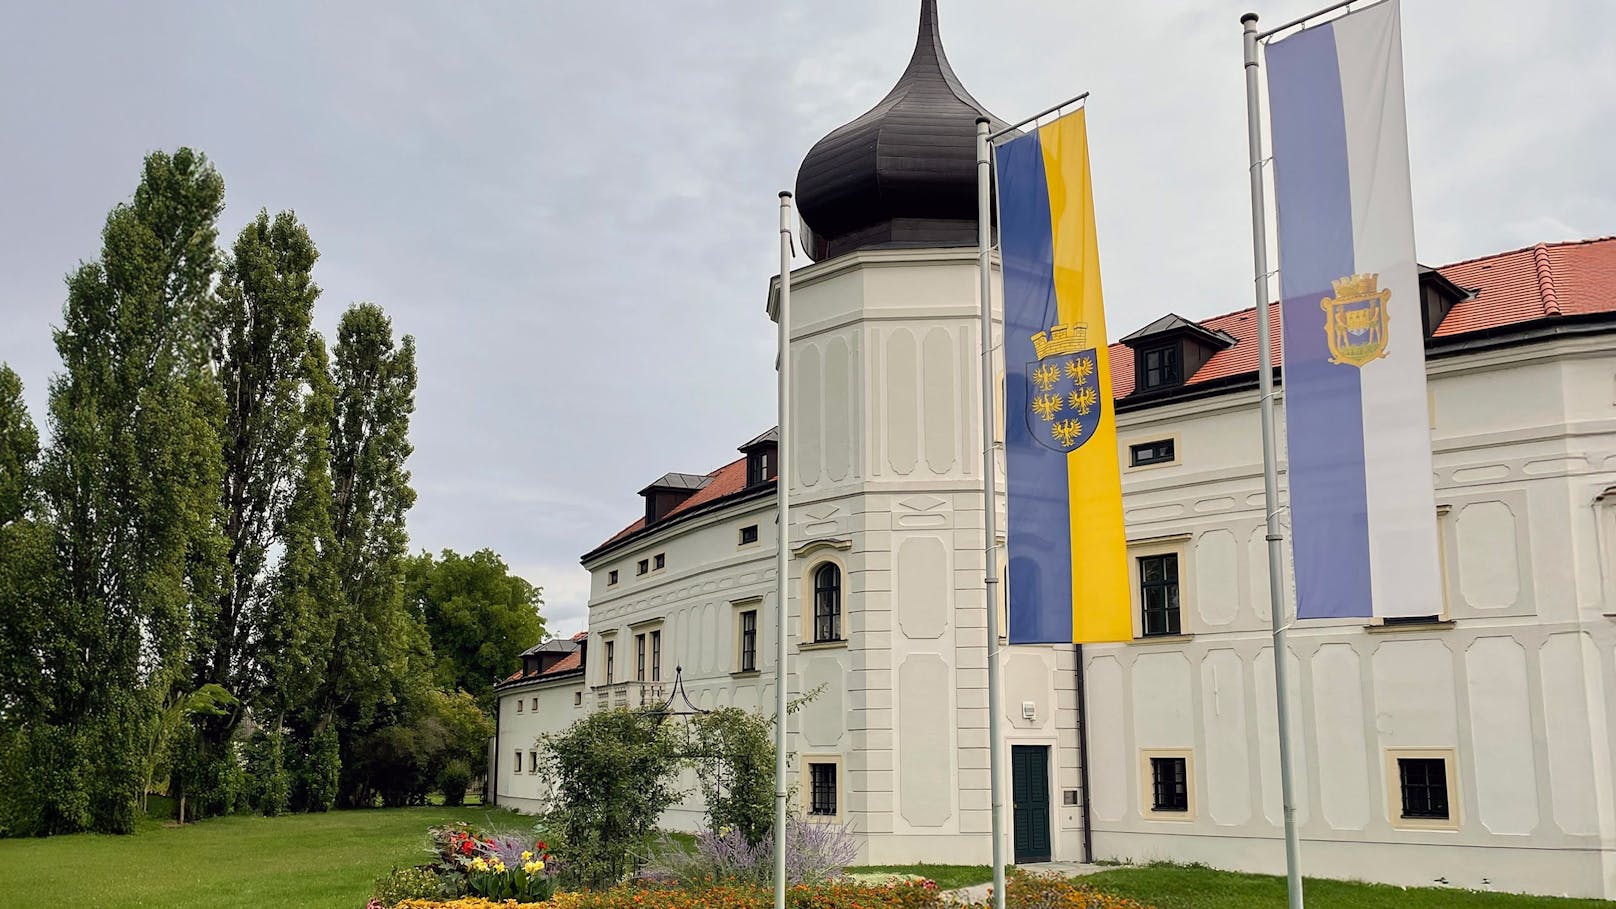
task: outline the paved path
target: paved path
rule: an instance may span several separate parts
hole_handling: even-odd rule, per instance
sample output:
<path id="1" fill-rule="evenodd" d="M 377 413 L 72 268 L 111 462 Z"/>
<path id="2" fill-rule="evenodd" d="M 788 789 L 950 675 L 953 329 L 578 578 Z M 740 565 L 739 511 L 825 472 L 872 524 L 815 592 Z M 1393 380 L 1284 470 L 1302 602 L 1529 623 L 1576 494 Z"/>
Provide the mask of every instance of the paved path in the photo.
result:
<path id="1" fill-rule="evenodd" d="M 1018 866 L 1021 870 L 1036 874 L 1046 874 L 1073 877 L 1086 875 L 1105 870 L 1108 866 L 1070 862 L 1051 862 L 1047 863 L 1027 864 Z M 985 883 L 945 892 L 944 896 L 958 902 L 967 903 L 979 903 L 987 901 L 990 885 Z"/>

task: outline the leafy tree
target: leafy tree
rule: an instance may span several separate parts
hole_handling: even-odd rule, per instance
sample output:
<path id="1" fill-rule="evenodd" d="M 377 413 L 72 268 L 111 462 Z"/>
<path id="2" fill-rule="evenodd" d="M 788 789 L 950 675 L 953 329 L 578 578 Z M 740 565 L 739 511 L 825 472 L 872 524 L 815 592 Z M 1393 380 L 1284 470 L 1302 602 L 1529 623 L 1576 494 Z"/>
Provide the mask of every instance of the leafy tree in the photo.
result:
<path id="1" fill-rule="evenodd" d="M 509 673 L 523 651 L 542 640 L 545 626 L 538 610 L 542 604 L 542 591 L 510 572 L 502 558 L 487 548 L 466 557 L 445 549 L 438 560 L 425 551 L 409 560 L 406 577 L 406 601 L 426 625 L 437 662 L 435 675 L 440 688 L 470 692 L 487 709 L 491 709 L 493 682 Z"/>
<path id="2" fill-rule="evenodd" d="M 205 331 L 217 263 L 215 222 L 222 207 L 223 181 L 202 155 L 184 149 L 148 155 L 133 200 L 115 207 L 106 219 L 101 257 L 70 273 L 62 326 L 54 336 L 64 369 L 52 382 L 48 401 L 53 437 L 40 474 L 43 499 L 54 521 L 61 594 L 49 607 L 41 684 L 51 692 L 42 722 L 57 729 L 61 759 L 68 761 L 89 791 L 89 827 L 108 832 L 131 831 L 144 777 L 141 758 L 160 711 L 179 681 L 197 627 L 208 627 L 218 598 L 222 548 L 217 526 L 222 403 L 217 384 L 205 366 Z M 50 809 L 40 816 L 41 832 L 63 832 L 84 826 L 84 818 Z"/>
<path id="3" fill-rule="evenodd" d="M 774 747 L 771 721 L 743 709 L 730 707 L 696 715 L 689 720 L 692 727 L 692 746 L 687 756 L 695 772 L 704 800 L 707 825 L 710 831 L 736 830 L 748 844 L 761 842 L 770 831 L 774 821 Z"/>
<path id="4" fill-rule="evenodd" d="M 273 547 L 286 544 L 287 519 L 305 467 L 306 399 L 315 380 L 310 359 L 312 312 L 319 291 L 310 274 L 318 255 L 307 231 L 289 211 L 272 218 L 263 210 L 240 233 L 223 271 L 214 321 L 215 367 L 225 398 L 222 440 L 223 480 L 220 494 L 227 572 L 212 629 L 205 629 L 207 646 L 194 656 L 197 685 L 218 685 L 251 704 L 257 693 L 257 649 L 264 640 L 263 624 L 273 610 L 274 581 L 269 562 Z M 241 711 L 226 711 L 202 725 L 204 750 L 223 750 L 241 718 Z M 328 431 L 323 424 L 313 430 L 322 441 Z"/>
<path id="5" fill-rule="evenodd" d="M 554 803 L 544 818 L 546 826 L 557 831 L 565 845 L 565 873 L 591 888 L 616 883 L 631 871 L 636 855 L 644 854 L 662 813 L 681 797 L 674 783 L 680 760 L 680 748 L 658 714 L 615 708 L 590 714 L 558 734 L 542 738 L 544 774 L 554 787 Z"/>
<path id="6" fill-rule="evenodd" d="M 23 387 L 20 378 L 8 365 L 0 363 L 0 526 L 7 526 L 28 516 L 36 503 L 39 444 L 38 434 L 22 398 Z"/>
<path id="7" fill-rule="evenodd" d="M 258 621 L 261 636 L 256 657 L 260 683 L 254 699 L 261 723 L 274 730 L 289 727 L 309 754 L 325 754 L 316 730 L 329 726 L 329 707 L 321 693 L 343 601 L 336 571 L 336 549 L 333 529 L 329 442 L 335 399 L 324 340 L 311 332 L 304 351 L 301 370 L 309 386 L 303 401 L 302 430 L 296 442 L 294 481 L 286 508 L 281 516 L 277 534 L 283 553 L 271 579 L 270 606 Z M 331 807 L 323 796 L 307 804 L 316 811 Z M 335 729 L 327 741 L 335 743 Z M 329 760 L 338 761 L 334 751 Z"/>
<path id="8" fill-rule="evenodd" d="M 402 597 L 406 548 L 405 514 L 415 499 L 405 464 L 412 448 L 407 437 L 416 381 L 413 337 L 395 344 L 391 324 L 380 308 L 370 303 L 351 306 L 340 322 L 332 367 L 334 403 L 330 432 L 332 555 L 340 605 L 317 702 L 323 715 L 317 723 L 337 722 L 345 763 L 344 801 L 354 803 L 364 796 L 363 776 L 346 774 L 347 761 L 360 737 L 377 726 L 401 718 L 412 687 L 426 685 L 431 652 L 425 630 L 406 608 Z"/>

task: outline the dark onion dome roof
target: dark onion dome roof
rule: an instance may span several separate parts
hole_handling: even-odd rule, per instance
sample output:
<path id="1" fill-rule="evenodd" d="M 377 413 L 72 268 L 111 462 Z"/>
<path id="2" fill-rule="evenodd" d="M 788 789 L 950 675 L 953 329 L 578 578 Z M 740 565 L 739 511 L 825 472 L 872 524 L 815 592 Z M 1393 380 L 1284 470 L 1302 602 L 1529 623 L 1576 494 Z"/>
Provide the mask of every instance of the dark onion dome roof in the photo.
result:
<path id="1" fill-rule="evenodd" d="M 987 116 L 996 131 L 1007 125 L 987 111 L 964 88 L 946 60 L 938 32 L 936 0 L 923 0 L 916 46 L 905 72 L 884 99 L 867 113 L 823 137 L 805 157 L 797 177 L 796 202 L 805 227 L 805 243 L 812 258 L 825 260 L 857 249 L 877 247 L 966 246 L 977 244 L 976 120 Z"/>

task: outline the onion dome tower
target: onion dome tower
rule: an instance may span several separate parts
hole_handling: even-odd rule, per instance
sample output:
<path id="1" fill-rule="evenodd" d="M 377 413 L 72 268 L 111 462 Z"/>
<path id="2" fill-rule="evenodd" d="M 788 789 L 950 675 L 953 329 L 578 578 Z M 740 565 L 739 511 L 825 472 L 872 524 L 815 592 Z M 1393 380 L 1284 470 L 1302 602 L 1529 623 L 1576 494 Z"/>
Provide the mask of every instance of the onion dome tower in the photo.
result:
<path id="1" fill-rule="evenodd" d="M 987 116 L 996 131 L 1005 126 L 965 90 L 946 58 L 938 33 L 936 0 L 922 0 L 916 47 L 905 71 L 885 98 L 867 113 L 829 133 L 813 146 L 801 165 L 796 181 L 796 201 L 804 226 L 804 246 L 816 261 L 867 248 L 974 246 L 977 241 L 976 119 Z"/>

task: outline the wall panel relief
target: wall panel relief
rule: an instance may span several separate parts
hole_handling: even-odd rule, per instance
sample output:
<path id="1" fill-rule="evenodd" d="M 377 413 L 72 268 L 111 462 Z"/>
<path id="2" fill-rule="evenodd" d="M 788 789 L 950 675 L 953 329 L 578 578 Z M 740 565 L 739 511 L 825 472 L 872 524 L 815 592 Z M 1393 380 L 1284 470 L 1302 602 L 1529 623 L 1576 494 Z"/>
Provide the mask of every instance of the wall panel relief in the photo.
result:
<path id="1" fill-rule="evenodd" d="M 1493 834 L 1524 835 L 1534 832 L 1539 820 L 1532 722 L 1530 710 L 1531 692 L 1524 648 L 1509 637 L 1485 637 L 1473 641 L 1464 655 L 1470 710 L 1470 730 L 1474 746 L 1472 771 L 1478 800 L 1479 821 Z"/>
<path id="2" fill-rule="evenodd" d="M 1467 604 L 1476 609 L 1502 609 L 1515 605 L 1520 592 L 1520 568 L 1518 554 L 1516 516 L 1504 502 L 1478 502 L 1466 505 L 1460 510 L 1456 520 L 1461 592 Z"/>
<path id="3" fill-rule="evenodd" d="M 949 332 L 940 326 L 927 331 L 923 344 L 924 364 L 924 428 L 926 460 L 932 472 L 939 474 L 950 473 L 954 467 L 959 434 L 956 420 L 961 408 L 953 347 Z"/>
<path id="4" fill-rule="evenodd" d="M 843 481 L 849 476 L 854 458 L 853 423 L 856 416 L 855 411 L 854 377 L 850 368 L 849 344 L 845 338 L 835 337 L 827 345 L 825 360 L 825 465 L 828 478 L 833 481 Z"/>
<path id="5" fill-rule="evenodd" d="M 1322 644 L 1312 661 L 1312 705 L 1316 732 L 1322 815 L 1332 828 L 1343 830 L 1362 830 L 1370 820 L 1370 768 L 1379 766 L 1366 751 L 1361 659 L 1351 645 L 1340 643 Z"/>
<path id="6" fill-rule="evenodd" d="M 916 827 L 940 827 L 951 817 L 953 797 L 958 788 L 954 778 L 954 753 L 950 741 L 953 707 L 951 700 L 952 684 L 948 664 L 937 654 L 919 653 L 906 656 L 898 669 L 898 791 L 900 812 L 908 823 Z"/>
<path id="7" fill-rule="evenodd" d="M 797 355 L 796 372 L 793 377 L 793 389 L 796 402 L 796 420 L 793 426 L 795 438 L 792 445 L 796 471 L 800 485 L 807 487 L 818 483 L 823 473 L 822 442 L 825 430 L 823 421 L 824 407 L 820 349 L 812 343 L 803 345 Z"/>
<path id="8" fill-rule="evenodd" d="M 952 605 L 948 581 L 952 577 L 947 549 L 941 539 L 928 536 L 913 536 L 900 542 L 896 555 L 895 592 L 900 629 L 911 640 L 940 638 L 947 628 L 947 618 Z"/>
<path id="9" fill-rule="evenodd" d="M 1205 531 L 1196 538 L 1194 553 L 1194 574 L 1196 582 L 1195 607 L 1201 619 L 1208 625 L 1217 626 L 1227 625 L 1235 619 L 1239 605 L 1239 564 L 1238 545 L 1234 534 L 1225 528 Z"/>
<path id="10" fill-rule="evenodd" d="M 836 655 L 814 655 L 806 657 L 798 656 L 803 691 L 809 691 L 824 685 L 819 695 L 802 707 L 800 713 L 800 728 L 805 744 L 813 748 L 836 748 L 842 740 L 846 714 L 844 687 L 847 675 Z"/>
<path id="11" fill-rule="evenodd" d="M 906 475 L 912 473 L 918 461 L 919 373 L 915 341 L 911 331 L 899 328 L 891 332 L 886 341 L 886 432 L 888 463 L 897 474 Z"/>
<path id="12" fill-rule="evenodd" d="M 1206 740 L 1205 775 L 1208 780 L 1216 780 L 1217 784 L 1208 787 L 1203 800 L 1214 823 L 1226 826 L 1245 824 L 1251 817 L 1251 796 L 1248 770 L 1250 757 L 1247 734 L 1245 665 L 1234 650 L 1221 649 L 1209 652 L 1201 663 L 1203 719 Z"/>
<path id="13" fill-rule="evenodd" d="M 1105 655 L 1091 658 L 1086 675 L 1088 689 L 1086 702 L 1091 722 L 1089 740 L 1091 755 L 1090 779 L 1093 790 L 1091 802 L 1095 818 L 1107 821 L 1118 821 L 1126 815 L 1130 801 L 1129 769 L 1132 763 L 1128 757 L 1124 707 L 1126 701 L 1122 667 L 1114 656 Z"/>

